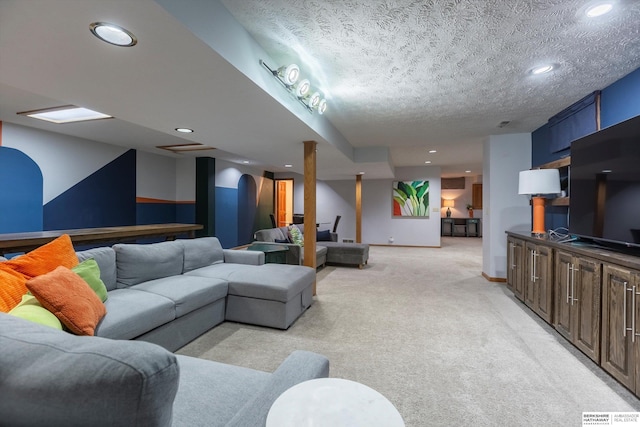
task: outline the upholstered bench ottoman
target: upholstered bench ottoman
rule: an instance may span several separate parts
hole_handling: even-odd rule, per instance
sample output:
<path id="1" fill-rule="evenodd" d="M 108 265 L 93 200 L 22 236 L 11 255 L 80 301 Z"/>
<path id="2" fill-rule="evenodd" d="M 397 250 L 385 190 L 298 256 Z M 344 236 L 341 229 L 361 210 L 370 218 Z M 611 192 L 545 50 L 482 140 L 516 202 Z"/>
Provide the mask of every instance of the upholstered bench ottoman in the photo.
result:
<path id="1" fill-rule="evenodd" d="M 336 242 L 328 242 L 324 241 L 317 243 L 327 247 L 327 258 L 326 260 L 328 264 L 332 263 L 356 265 L 361 269 L 368 263 L 369 253 L 369 244 Z"/>
<path id="2" fill-rule="evenodd" d="M 313 284 L 316 279 L 316 272 L 311 268 L 303 266 L 276 264 L 265 264 L 255 268 L 237 270 L 228 277 L 229 283 L 225 320 L 253 324 L 283 329 L 287 329 L 313 302 Z"/>

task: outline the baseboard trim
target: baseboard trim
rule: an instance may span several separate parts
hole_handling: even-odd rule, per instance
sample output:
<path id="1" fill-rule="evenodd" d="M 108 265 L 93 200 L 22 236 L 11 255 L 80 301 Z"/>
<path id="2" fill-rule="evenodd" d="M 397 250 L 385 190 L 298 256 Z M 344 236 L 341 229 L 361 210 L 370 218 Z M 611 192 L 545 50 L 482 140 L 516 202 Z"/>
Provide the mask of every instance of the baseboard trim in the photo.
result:
<path id="1" fill-rule="evenodd" d="M 496 277 L 492 277 L 483 272 L 482 271 L 482 276 L 487 280 L 491 282 L 506 283 L 507 281 L 507 279 L 506 278 Z"/>

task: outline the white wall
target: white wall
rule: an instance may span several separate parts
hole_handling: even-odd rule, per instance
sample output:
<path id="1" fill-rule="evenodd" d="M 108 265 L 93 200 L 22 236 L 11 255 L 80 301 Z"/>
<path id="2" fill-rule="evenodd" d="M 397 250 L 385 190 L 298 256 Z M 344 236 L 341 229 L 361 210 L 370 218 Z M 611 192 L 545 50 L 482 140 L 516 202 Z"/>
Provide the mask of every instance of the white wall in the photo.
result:
<path id="1" fill-rule="evenodd" d="M 136 152 L 136 196 L 167 201 L 176 201 L 176 160 L 170 157 L 139 151 Z"/>
<path id="2" fill-rule="evenodd" d="M 182 202 L 189 201 L 193 202 L 196 198 L 195 194 L 196 168 L 195 158 L 176 159 L 176 201 Z"/>
<path id="3" fill-rule="evenodd" d="M 428 180 L 430 184 L 430 217 L 417 219 L 407 218 L 392 218 L 392 185 L 394 180 L 367 180 L 365 175 L 362 181 L 362 241 L 371 244 L 391 244 L 390 240 L 392 236 L 394 245 L 425 246 L 440 246 L 441 191 L 440 182 L 440 167 L 415 167 L 413 168 L 396 168 L 396 180 Z M 355 191 L 356 179 L 354 175 L 353 180 L 317 181 L 316 196 L 317 201 L 316 218 L 317 222 L 331 222 L 325 228 L 331 228 L 336 215 L 342 215 L 338 228 L 339 239 L 348 238 L 355 238 L 356 223 L 355 214 Z M 294 178 L 294 212 L 301 214 L 304 210 L 303 177 L 298 174 L 277 173 L 275 179 Z"/>
<path id="4" fill-rule="evenodd" d="M 483 156 L 483 273 L 491 278 L 506 278 L 506 262 L 507 248 L 505 231 L 510 230 L 530 230 L 531 226 L 530 220 L 531 210 L 527 197 L 518 195 L 518 181 L 519 171 L 526 170 L 531 167 L 531 134 L 526 134 L 491 135 L 484 143 Z"/>
<path id="5" fill-rule="evenodd" d="M 392 180 L 369 180 L 363 179 L 362 198 L 362 241 L 372 244 L 386 244 L 440 247 L 440 242 L 441 194 L 440 179 L 441 171 L 439 167 L 409 167 L 405 168 L 396 168 L 396 178 Z M 429 180 L 429 198 L 430 214 L 429 218 L 394 218 L 392 214 L 392 189 L 393 181 L 404 181 L 408 180 Z"/>

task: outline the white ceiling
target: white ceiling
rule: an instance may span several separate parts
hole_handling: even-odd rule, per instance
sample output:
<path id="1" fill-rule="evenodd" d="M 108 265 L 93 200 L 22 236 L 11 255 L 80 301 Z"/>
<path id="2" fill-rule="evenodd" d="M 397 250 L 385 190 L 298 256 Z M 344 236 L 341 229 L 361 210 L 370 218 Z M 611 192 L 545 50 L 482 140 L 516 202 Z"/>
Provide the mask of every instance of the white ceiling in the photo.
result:
<path id="1" fill-rule="evenodd" d="M 366 178 L 390 178 L 394 167 L 423 166 L 428 159 L 447 176 L 460 176 L 468 169 L 481 174 L 482 141 L 492 134 L 532 132 L 556 113 L 593 91 L 603 88 L 640 66 L 640 0 L 620 0 L 611 14 L 589 21 L 582 12 L 593 1 L 577 0 L 314 0 L 221 0 L 276 66 L 296 62 L 328 96 L 330 108 L 324 116 L 343 137 L 333 140 L 308 122 L 315 120 L 295 113 L 265 89 L 264 83 L 250 79 L 192 30 L 153 0 L 0 0 L 0 120 L 163 154 L 167 154 L 153 147 L 191 140 L 219 148 L 215 151 L 197 153 L 255 165 L 277 172 L 290 162 L 294 171 L 302 173 L 302 140 L 318 140 L 318 177 L 322 179 L 347 179 L 364 170 Z M 94 123 L 53 125 L 18 116 L 16 112 L 71 103 L 111 114 L 117 118 Z M 97 21 L 114 22 L 134 32 L 140 41 L 134 48 L 118 48 L 101 42 L 90 34 L 88 24 Z M 391 163 L 359 161 L 353 151 L 389 146 Z M 560 67 L 544 77 L 526 73 L 532 67 L 549 61 Z M 189 136 L 176 135 L 173 128 L 186 126 L 197 130 Z M 178 3 L 185 8 L 200 7 L 203 3 L 191 0 Z M 497 127 L 501 121 L 510 121 L 504 128 Z"/>

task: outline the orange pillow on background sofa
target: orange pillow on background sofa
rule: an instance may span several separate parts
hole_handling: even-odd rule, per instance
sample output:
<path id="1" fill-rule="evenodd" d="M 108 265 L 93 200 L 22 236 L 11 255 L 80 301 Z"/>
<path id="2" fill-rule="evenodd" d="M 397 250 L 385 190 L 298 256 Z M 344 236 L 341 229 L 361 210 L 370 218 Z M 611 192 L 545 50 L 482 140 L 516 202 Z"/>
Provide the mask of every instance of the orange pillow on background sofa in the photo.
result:
<path id="1" fill-rule="evenodd" d="M 0 262 L 0 311 L 7 312 L 19 304 L 23 295 L 27 292 L 26 283 L 29 279 L 52 271 L 60 265 L 70 269 L 79 263 L 69 235 L 64 234 L 54 240 L 25 254 L 7 261 Z"/>

